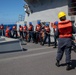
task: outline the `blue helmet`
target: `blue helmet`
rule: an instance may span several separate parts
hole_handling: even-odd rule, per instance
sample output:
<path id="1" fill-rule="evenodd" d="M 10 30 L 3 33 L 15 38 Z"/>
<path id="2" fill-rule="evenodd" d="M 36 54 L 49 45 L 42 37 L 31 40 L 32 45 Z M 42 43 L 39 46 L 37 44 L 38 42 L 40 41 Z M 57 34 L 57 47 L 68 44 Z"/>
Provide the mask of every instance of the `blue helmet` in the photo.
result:
<path id="1" fill-rule="evenodd" d="M 39 22 L 38 20 L 37 24 L 41 24 L 40 20 Z"/>
<path id="2" fill-rule="evenodd" d="M 49 23 L 46 23 L 46 26 L 49 26 Z"/>
<path id="3" fill-rule="evenodd" d="M 58 21 L 57 21 L 53 23 L 55 24 L 53 25 L 58 25 Z"/>
<path id="4" fill-rule="evenodd" d="M 32 22 L 29 22 L 29 25 L 32 25 Z"/>
<path id="5" fill-rule="evenodd" d="M 12 27 L 9 27 L 9 30 L 12 30 Z"/>

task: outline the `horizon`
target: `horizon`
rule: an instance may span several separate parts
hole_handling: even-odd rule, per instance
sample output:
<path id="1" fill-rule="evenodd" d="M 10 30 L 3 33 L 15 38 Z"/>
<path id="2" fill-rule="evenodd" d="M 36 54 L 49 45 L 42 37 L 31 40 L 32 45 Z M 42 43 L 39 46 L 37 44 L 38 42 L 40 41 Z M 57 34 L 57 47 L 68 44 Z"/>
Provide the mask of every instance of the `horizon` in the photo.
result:
<path id="1" fill-rule="evenodd" d="M 16 24 L 14 23 L 18 22 L 19 18 L 19 15 L 25 16 L 24 8 L 23 7 L 25 3 L 24 0 L 0 0 L 0 24 Z"/>

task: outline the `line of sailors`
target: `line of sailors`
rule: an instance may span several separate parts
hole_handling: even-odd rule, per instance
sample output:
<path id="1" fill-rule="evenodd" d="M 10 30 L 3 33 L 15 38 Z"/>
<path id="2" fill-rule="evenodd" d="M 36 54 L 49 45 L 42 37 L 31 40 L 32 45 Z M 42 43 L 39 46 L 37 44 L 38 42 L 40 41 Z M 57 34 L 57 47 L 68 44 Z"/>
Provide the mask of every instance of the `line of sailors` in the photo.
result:
<path id="1" fill-rule="evenodd" d="M 32 22 L 29 22 L 29 26 L 27 27 L 26 23 L 23 28 L 20 24 L 19 29 L 20 37 L 24 39 L 26 39 L 26 41 L 30 42 L 32 38 L 33 43 L 36 43 L 36 45 L 39 41 L 41 45 L 44 45 L 46 41 L 47 37 L 48 39 L 48 46 L 50 46 L 50 28 L 48 23 L 47 22 L 45 26 L 43 26 L 41 25 L 40 21 L 38 21 L 34 32 L 34 28 Z"/>
<path id="2" fill-rule="evenodd" d="M 39 41 L 41 45 L 44 45 L 46 42 L 47 37 L 48 39 L 48 46 L 50 46 L 50 41 L 51 43 L 50 38 L 50 30 L 51 32 L 50 28 L 49 23 L 46 23 L 43 27 L 40 21 L 38 21 L 34 32 L 34 27 L 32 23 L 33 22 L 29 22 L 29 26 L 26 25 L 26 24 L 23 26 L 19 25 L 19 34 L 18 36 L 17 25 L 15 25 L 12 27 L 7 26 L 5 32 L 5 36 L 7 37 L 11 37 L 16 38 L 20 36 L 21 39 L 24 39 L 28 42 L 30 42 L 32 38 L 33 43 L 36 43 L 36 45 Z M 0 30 L 4 30 L 4 26 L 2 25 L 0 25 Z"/>

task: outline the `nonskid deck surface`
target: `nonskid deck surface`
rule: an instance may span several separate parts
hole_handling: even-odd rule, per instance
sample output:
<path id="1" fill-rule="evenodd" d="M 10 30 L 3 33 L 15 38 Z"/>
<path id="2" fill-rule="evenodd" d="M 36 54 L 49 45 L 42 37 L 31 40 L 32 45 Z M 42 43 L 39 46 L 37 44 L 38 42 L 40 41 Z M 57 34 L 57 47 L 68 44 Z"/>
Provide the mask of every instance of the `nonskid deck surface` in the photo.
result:
<path id="1" fill-rule="evenodd" d="M 66 66 L 64 65 L 65 63 L 65 55 L 62 60 L 62 62 L 61 60 L 62 66 L 60 67 L 56 67 L 55 65 L 56 59 L 55 61 L 56 57 L 57 48 L 55 49 L 54 50 L 53 46 L 48 47 L 48 46 L 47 44 L 43 46 L 39 45 L 41 44 L 30 43 L 26 43 L 26 45 L 22 45 L 22 47 L 26 50 L 22 51 L 12 52 L 8 53 L 4 53 L 0 54 L 0 75 L 62 75 L 60 74 L 65 75 L 75 75 L 76 73 L 76 68 L 75 70 L 76 66 L 76 55 L 72 50 L 72 59 L 73 63 L 72 63 L 73 65 L 73 69 L 69 71 L 66 71 Z"/>

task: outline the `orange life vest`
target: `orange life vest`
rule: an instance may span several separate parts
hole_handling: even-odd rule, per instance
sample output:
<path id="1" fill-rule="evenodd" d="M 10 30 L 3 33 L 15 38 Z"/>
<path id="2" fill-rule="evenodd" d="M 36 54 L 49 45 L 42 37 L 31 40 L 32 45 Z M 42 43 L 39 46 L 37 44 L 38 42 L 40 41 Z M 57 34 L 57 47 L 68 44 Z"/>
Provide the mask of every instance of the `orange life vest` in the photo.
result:
<path id="1" fill-rule="evenodd" d="M 24 32 L 28 31 L 27 30 L 27 26 L 24 26 L 23 29 Z"/>
<path id="2" fill-rule="evenodd" d="M 23 27 L 22 26 L 18 29 L 21 31 L 23 31 Z"/>
<path id="3" fill-rule="evenodd" d="M 9 34 L 10 31 L 9 28 L 10 27 L 6 28 L 5 35 L 6 37 L 10 37 Z"/>
<path id="4" fill-rule="evenodd" d="M 16 26 L 13 26 L 13 30 L 16 30 Z"/>
<path id="5" fill-rule="evenodd" d="M 57 28 L 56 24 L 55 26 L 54 23 L 50 23 L 51 27 L 55 29 L 56 28 Z"/>
<path id="6" fill-rule="evenodd" d="M 66 21 L 59 22 L 58 27 L 59 33 L 59 37 L 62 38 L 68 38 L 72 37 L 72 24 L 70 20 L 66 20 Z"/>
<path id="7" fill-rule="evenodd" d="M 4 28 L 4 26 L 1 26 L 1 30 L 5 29 Z"/>
<path id="8" fill-rule="evenodd" d="M 32 31 L 33 26 L 30 25 L 28 29 L 30 31 Z"/>
<path id="9" fill-rule="evenodd" d="M 50 33 L 50 28 L 46 26 L 45 27 L 46 32 Z"/>
<path id="10" fill-rule="evenodd" d="M 41 30 L 41 26 L 39 25 L 36 26 L 36 31 L 40 31 Z"/>

